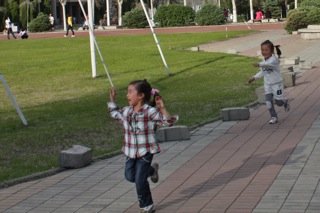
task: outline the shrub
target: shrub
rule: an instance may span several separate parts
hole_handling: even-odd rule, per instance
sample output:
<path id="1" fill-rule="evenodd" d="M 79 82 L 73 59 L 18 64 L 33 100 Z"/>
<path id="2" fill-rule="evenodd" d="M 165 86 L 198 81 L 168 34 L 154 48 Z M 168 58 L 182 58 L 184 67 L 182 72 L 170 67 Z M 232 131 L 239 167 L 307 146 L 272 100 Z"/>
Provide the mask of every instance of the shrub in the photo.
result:
<path id="1" fill-rule="evenodd" d="M 210 4 L 206 4 L 196 13 L 196 17 L 195 19 L 197 24 L 202 26 L 205 25 L 216 25 L 223 24 L 224 22 L 224 17 L 222 12 L 220 8 L 217 6 Z"/>
<path id="2" fill-rule="evenodd" d="M 315 7 L 320 8 L 320 1 L 318 0 L 305 0 L 301 2 L 299 6 L 302 7 Z"/>
<path id="3" fill-rule="evenodd" d="M 241 15 L 237 15 L 237 20 L 238 22 L 242 22 L 246 21 L 246 16 L 243 14 L 239 14 Z"/>
<path id="4" fill-rule="evenodd" d="M 195 16 L 195 12 L 193 11 L 191 7 L 181 5 L 174 4 L 170 5 L 160 6 L 157 11 L 154 18 L 158 25 L 158 26 L 162 27 L 183 26 L 189 26 L 193 24 Z"/>
<path id="5" fill-rule="evenodd" d="M 292 33 L 292 31 L 296 31 L 299 29 L 305 28 L 309 25 L 314 24 L 320 24 L 320 8 L 310 7 L 308 8 L 296 9 L 290 12 L 289 12 L 287 20 L 285 27 L 288 33 Z"/>
<path id="6" fill-rule="evenodd" d="M 49 16 L 43 13 L 39 13 L 38 16 L 29 23 L 29 28 L 31 32 L 39 32 L 48 31 L 50 28 Z"/>
<path id="7" fill-rule="evenodd" d="M 143 10 L 138 8 L 135 8 L 130 11 L 125 13 L 125 14 L 123 17 L 123 26 L 130 28 L 145 28 L 148 24 L 148 23 L 147 19 Z"/>

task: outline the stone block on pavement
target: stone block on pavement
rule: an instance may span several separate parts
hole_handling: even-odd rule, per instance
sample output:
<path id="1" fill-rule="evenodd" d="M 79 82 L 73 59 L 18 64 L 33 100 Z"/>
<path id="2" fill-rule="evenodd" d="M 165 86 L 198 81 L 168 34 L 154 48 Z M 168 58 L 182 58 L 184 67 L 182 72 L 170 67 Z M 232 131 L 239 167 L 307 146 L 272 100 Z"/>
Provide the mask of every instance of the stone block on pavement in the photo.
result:
<path id="1" fill-rule="evenodd" d="M 196 47 L 192 47 L 191 46 L 190 51 L 199 51 L 199 47 L 197 46 Z"/>
<path id="2" fill-rule="evenodd" d="M 287 66 L 281 66 L 280 69 L 281 73 L 290 72 L 294 72 L 294 70 L 293 66 L 289 66 L 291 65 Z"/>
<path id="3" fill-rule="evenodd" d="M 85 166 L 91 163 L 92 161 L 92 150 L 89 148 L 79 145 L 73 145 L 72 147 L 66 150 L 61 151 L 59 158 L 59 166 L 65 168 L 80 168 Z"/>
<path id="4" fill-rule="evenodd" d="M 249 119 L 250 115 L 250 113 L 249 108 L 243 107 L 234 107 L 230 108 L 224 108 L 220 110 L 220 113 L 223 119 L 223 121 L 230 121 L 241 120 L 245 120 Z"/>
<path id="5" fill-rule="evenodd" d="M 284 65 L 297 65 L 299 62 L 299 57 L 295 58 L 291 58 L 285 59 L 284 63 L 286 64 Z"/>
<path id="6" fill-rule="evenodd" d="M 305 40 L 313 40 L 317 39 L 316 40 L 320 39 L 320 25 L 308 25 L 308 27 L 306 28 L 300 29 L 297 31 L 301 34 L 301 38 Z"/>
<path id="7" fill-rule="evenodd" d="M 163 127 L 157 130 L 156 134 L 156 138 L 158 142 L 177 141 L 185 140 L 189 140 L 190 138 L 190 132 L 187 126 L 174 126 L 170 127 Z"/>
<path id="8" fill-rule="evenodd" d="M 227 49 L 226 53 L 231 54 L 237 54 L 237 50 L 235 49 Z"/>
<path id="9" fill-rule="evenodd" d="M 311 69 L 312 67 L 312 63 L 309 61 L 304 60 L 300 60 L 299 63 L 299 68 L 302 69 Z"/>
<path id="10" fill-rule="evenodd" d="M 284 83 L 285 88 L 286 87 L 290 87 L 295 86 L 296 76 L 294 72 L 283 72 L 282 75 Z"/>

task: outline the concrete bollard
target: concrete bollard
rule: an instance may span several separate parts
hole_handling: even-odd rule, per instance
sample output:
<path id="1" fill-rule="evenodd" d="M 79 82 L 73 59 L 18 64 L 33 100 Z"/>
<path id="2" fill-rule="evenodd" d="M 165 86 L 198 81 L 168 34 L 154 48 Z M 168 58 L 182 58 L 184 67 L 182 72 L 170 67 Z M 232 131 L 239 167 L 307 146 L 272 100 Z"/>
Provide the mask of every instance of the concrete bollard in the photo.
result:
<path id="1" fill-rule="evenodd" d="M 196 47 L 192 47 L 191 46 L 190 51 L 199 51 L 201 49 L 197 46 Z"/>
<path id="2" fill-rule="evenodd" d="M 163 127 L 157 130 L 156 134 L 156 138 L 158 142 L 177 141 L 185 140 L 189 140 L 190 138 L 190 132 L 187 126 L 175 126 L 171 127 Z"/>
<path id="3" fill-rule="evenodd" d="M 59 158 L 59 166 L 65 168 L 80 168 L 85 166 L 91 163 L 92 161 L 92 150 L 89 148 L 79 145 L 73 145 L 72 148 L 70 148 L 66 150 L 61 151 Z"/>
<path id="4" fill-rule="evenodd" d="M 234 107 L 232 108 L 224 108 L 220 110 L 220 113 L 223 118 L 223 121 L 227 121 L 244 120 L 248 120 L 250 116 L 250 113 L 249 108 L 243 107 Z"/>
<path id="5" fill-rule="evenodd" d="M 299 58 L 298 56 L 297 58 L 293 58 L 285 59 L 284 63 L 286 64 L 284 65 L 297 65 L 298 64 L 300 59 Z"/>
<path id="6" fill-rule="evenodd" d="M 286 87 L 290 87 L 295 86 L 296 76 L 294 72 L 283 72 L 282 75 L 285 88 Z"/>
<path id="7" fill-rule="evenodd" d="M 227 49 L 226 53 L 231 54 L 237 54 L 238 53 L 236 49 Z"/>

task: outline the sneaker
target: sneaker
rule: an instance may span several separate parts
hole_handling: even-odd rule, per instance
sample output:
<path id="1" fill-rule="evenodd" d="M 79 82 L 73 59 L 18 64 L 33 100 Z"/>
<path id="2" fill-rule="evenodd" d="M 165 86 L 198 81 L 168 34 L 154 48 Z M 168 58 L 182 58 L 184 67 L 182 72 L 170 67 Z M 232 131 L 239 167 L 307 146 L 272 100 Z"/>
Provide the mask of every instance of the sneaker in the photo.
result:
<path id="1" fill-rule="evenodd" d="M 152 206 L 149 210 L 145 209 L 144 208 L 140 209 L 140 213 L 154 213 L 156 211 L 153 207 L 153 204 Z"/>
<path id="2" fill-rule="evenodd" d="M 153 175 L 151 176 L 151 180 L 153 183 L 157 183 L 159 179 L 158 168 L 159 170 L 159 165 L 156 163 L 155 163 L 151 165 L 154 169 L 155 170 Z"/>
<path id="3" fill-rule="evenodd" d="M 271 117 L 270 122 L 269 120 L 269 124 L 274 124 L 278 122 L 278 119 L 275 117 Z"/>
<path id="4" fill-rule="evenodd" d="M 64 37 L 69 37 L 66 35 L 64 35 Z"/>
<path id="5" fill-rule="evenodd" d="M 290 110 L 290 105 L 288 100 L 287 99 L 285 105 L 284 103 L 284 108 L 286 112 L 289 112 Z"/>
<path id="6" fill-rule="evenodd" d="M 73 37 L 75 37 L 75 35 L 70 36 Z"/>

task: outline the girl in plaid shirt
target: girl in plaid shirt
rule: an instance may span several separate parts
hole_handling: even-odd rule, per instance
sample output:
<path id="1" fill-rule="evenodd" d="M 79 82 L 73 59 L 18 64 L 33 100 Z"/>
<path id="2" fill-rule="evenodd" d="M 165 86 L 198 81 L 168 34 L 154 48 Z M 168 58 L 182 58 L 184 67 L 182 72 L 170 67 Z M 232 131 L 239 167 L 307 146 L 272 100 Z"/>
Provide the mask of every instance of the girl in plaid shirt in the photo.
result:
<path id="1" fill-rule="evenodd" d="M 158 172 L 159 165 L 156 163 L 152 164 L 153 155 L 160 152 L 160 148 L 155 137 L 155 132 L 157 125 L 168 126 L 172 126 L 177 119 L 176 117 L 171 117 L 165 108 L 163 101 L 157 90 L 151 88 L 150 84 L 145 80 L 137 80 L 130 83 L 128 87 L 127 97 L 129 104 L 129 106 L 119 109 L 115 102 L 116 96 L 116 92 L 114 88 L 111 89 L 110 94 L 110 102 L 108 103 L 108 107 L 111 117 L 120 122 L 124 130 L 124 142 L 122 150 L 126 156 L 125 177 L 129 182 L 135 183 L 141 213 L 148 213 L 155 212 L 149 184 L 147 178 L 151 176 L 151 181 L 155 183 L 158 182 L 159 177 Z M 150 102 L 151 96 L 154 96 L 154 106 L 147 104 Z"/>

